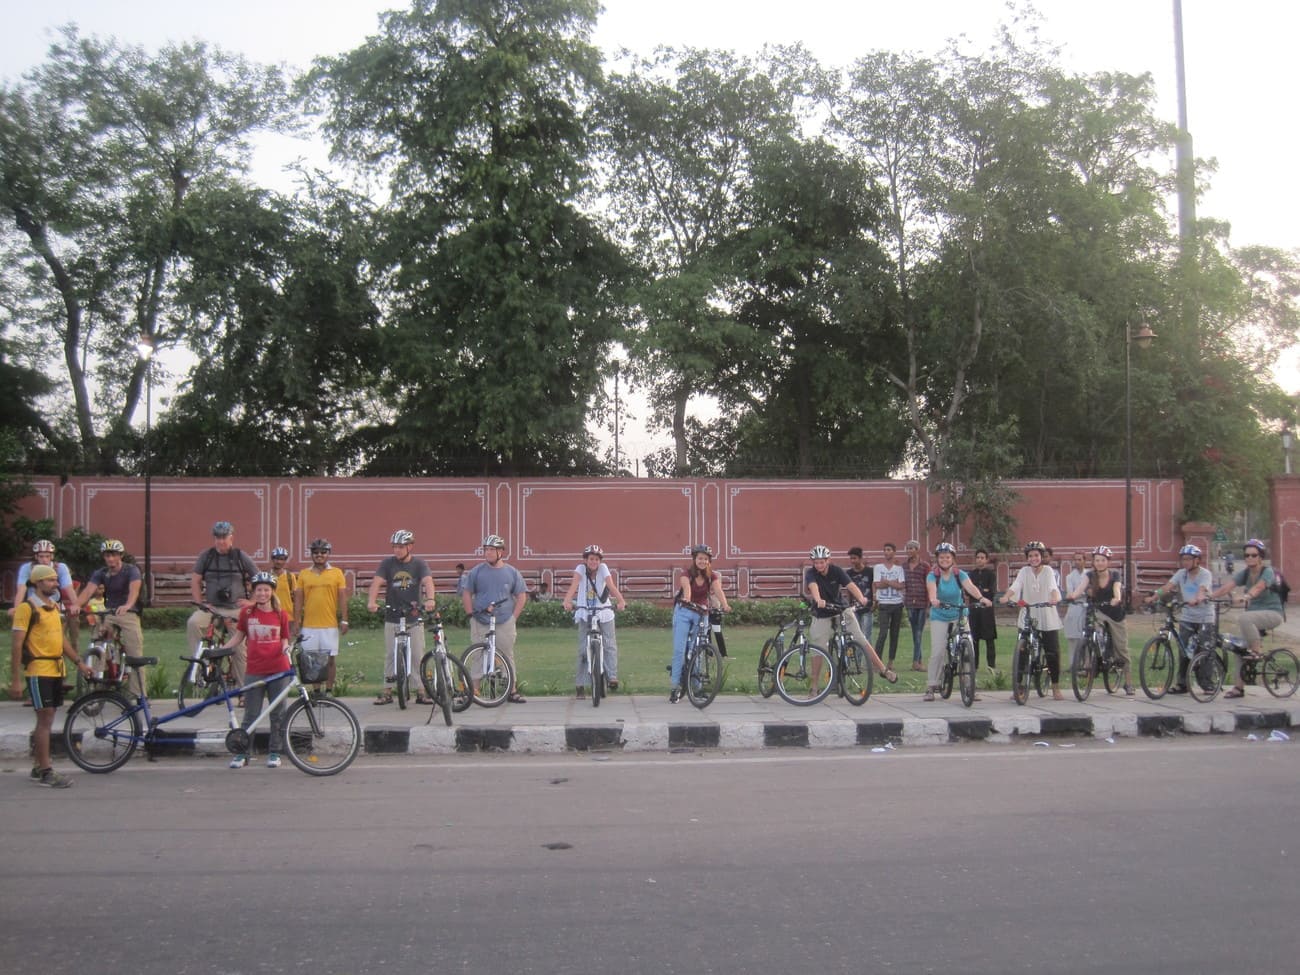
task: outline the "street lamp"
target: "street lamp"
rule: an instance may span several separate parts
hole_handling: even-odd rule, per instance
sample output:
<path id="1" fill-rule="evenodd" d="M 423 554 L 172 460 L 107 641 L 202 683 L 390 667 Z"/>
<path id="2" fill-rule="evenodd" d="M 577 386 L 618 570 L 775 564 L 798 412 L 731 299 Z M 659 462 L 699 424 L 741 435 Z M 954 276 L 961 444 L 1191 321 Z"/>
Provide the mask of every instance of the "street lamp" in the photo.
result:
<path id="1" fill-rule="evenodd" d="M 145 367 L 146 401 L 146 417 L 144 470 L 145 484 L 144 519 L 144 606 L 151 606 L 152 596 L 151 552 L 151 399 L 152 387 L 152 360 L 155 349 L 153 337 L 146 334 L 139 337 L 136 348 L 140 359 Z"/>
<path id="2" fill-rule="evenodd" d="M 1125 329 L 1125 605 L 1128 610 L 1132 609 L 1132 597 L 1136 576 L 1133 565 L 1132 544 L 1132 433 L 1131 382 L 1131 348 L 1136 343 L 1140 349 L 1146 349 L 1157 336 L 1145 323 L 1134 333 L 1130 323 L 1126 322 Z"/>
<path id="3" fill-rule="evenodd" d="M 616 477 L 621 475 L 620 454 L 620 369 L 621 363 L 616 358 L 613 363 L 614 371 L 614 473 Z"/>
<path id="4" fill-rule="evenodd" d="M 1291 453 L 1294 443 L 1294 436 L 1289 426 L 1284 426 L 1282 433 L 1282 441 L 1284 449 L 1284 473 L 1288 475 L 1292 474 L 1292 462 Z"/>

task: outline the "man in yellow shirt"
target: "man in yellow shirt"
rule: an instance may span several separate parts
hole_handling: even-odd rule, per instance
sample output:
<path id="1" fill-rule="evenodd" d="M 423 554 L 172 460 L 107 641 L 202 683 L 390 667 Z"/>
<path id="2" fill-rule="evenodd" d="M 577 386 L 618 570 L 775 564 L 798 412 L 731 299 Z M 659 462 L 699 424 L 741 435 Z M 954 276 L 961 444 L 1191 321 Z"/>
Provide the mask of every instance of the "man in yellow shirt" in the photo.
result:
<path id="1" fill-rule="evenodd" d="M 294 619 L 302 639 L 302 648 L 307 651 L 329 652 L 329 659 L 326 676 L 326 693 L 333 693 L 336 674 L 336 659 L 339 649 L 342 630 L 349 626 L 347 615 L 347 583 L 342 571 L 330 565 L 328 559 L 333 547 L 327 539 L 317 538 L 310 543 L 312 565 L 299 574 L 294 592 Z M 313 689 L 319 691 L 319 684 Z"/>
<path id="2" fill-rule="evenodd" d="M 64 634 L 60 604 L 55 599 L 59 589 L 58 574 L 51 565 L 35 565 L 29 578 L 35 590 L 14 610 L 12 634 L 11 682 L 10 695 L 15 701 L 22 698 L 24 676 L 36 717 L 34 740 L 35 763 L 31 776 L 40 785 L 55 788 L 68 788 L 72 782 L 52 770 L 50 755 L 50 734 L 56 709 L 62 705 L 64 672 L 63 657 L 71 660 L 87 677 L 92 674 L 91 668 L 83 663 Z"/>
<path id="3" fill-rule="evenodd" d="M 289 554 L 286 548 L 277 546 L 272 550 L 271 557 L 272 566 L 271 573 L 277 580 L 275 594 L 280 606 L 290 616 L 291 628 L 295 621 L 295 591 L 298 585 L 298 574 L 288 570 L 286 566 Z M 291 629 L 289 636 L 292 640 L 296 633 Z"/>

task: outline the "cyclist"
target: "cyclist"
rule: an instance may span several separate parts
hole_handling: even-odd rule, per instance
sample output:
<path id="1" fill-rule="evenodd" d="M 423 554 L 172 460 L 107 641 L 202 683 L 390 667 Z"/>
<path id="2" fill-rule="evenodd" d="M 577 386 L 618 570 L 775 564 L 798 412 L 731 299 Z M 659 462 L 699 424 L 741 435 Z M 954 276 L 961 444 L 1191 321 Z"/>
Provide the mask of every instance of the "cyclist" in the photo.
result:
<path id="1" fill-rule="evenodd" d="M 277 580 L 276 596 L 281 606 L 290 611 L 295 606 L 294 598 L 294 591 L 298 584 L 298 574 L 288 570 L 286 566 L 290 554 L 285 547 L 277 546 L 271 551 L 271 573 Z M 294 619 L 291 615 L 291 628 L 294 624 Z M 291 629 L 290 637 L 292 639 L 294 634 Z"/>
<path id="2" fill-rule="evenodd" d="M 721 579 L 711 566 L 712 552 L 709 546 L 700 543 L 691 549 L 691 565 L 679 575 L 674 601 L 672 658 L 670 703 L 677 703 L 682 696 L 681 679 L 687 644 L 692 628 L 696 625 L 707 625 L 711 595 L 723 612 L 730 612 L 730 607 L 722 587 Z"/>
<path id="3" fill-rule="evenodd" d="M 1213 588 L 1213 579 L 1211 573 L 1201 565 L 1204 552 L 1195 544 L 1186 544 L 1179 550 L 1180 567 L 1167 583 L 1155 590 L 1144 602 L 1149 605 L 1164 595 L 1165 591 L 1178 591 L 1184 604 L 1179 627 L 1179 636 L 1184 646 L 1188 646 L 1193 635 L 1205 624 L 1212 624 L 1214 620 L 1214 610 L 1210 600 Z M 1179 663 L 1179 677 L 1176 685 L 1169 688 L 1168 693 L 1186 693 L 1186 671 L 1191 658 L 1185 653 Z"/>
<path id="4" fill-rule="evenodd" d="M 1123 584 L 1120 575 L 1108 567 L 1113 553 L 1107 546 L 1097 546 L 1091 553 L 1093 567 L 1069 595 L 1070 600 L 1078 600 L 1086 594 L 1088 599 L 1096 605 L 1099 617 L 1107 629 L 1113 651 L 1123 667 L 1124 691 L 1127 696 L 1133 696 L 1135 692 L 1131 679 L 1127 632 L 1123 602 Z"/>
<path id="5" fill-rule="evenodd" d="M 37 565 L 48 565 L 56 569 L 58 584 L 55 597 L 66 615 L 65 625 L 70 641 L 74 647 L 79 646 L 79 619 L 77 598 L 70 570 L 66 564 L 55 560 L 56 549 L 54 543 L 46 539 L 39 539 L 32 546 L 32 560 L 19 566 L 15 589 L 14 611 L 18 608 L 24 600 L 35 593 L 35 587 L 30 581 L 30 573 Z"/>
<path id="6" fill-rule="evenodd" d="M 930 607 L 930 654 L 927 677 L 927 688 L 923 696 L 923 701 L 933 701 L 940 686 L 946 658 L 949 626 L 958 620 L 962 609 L 952 608 L 964 604 L 963 593 L 973 598 L 980 607 L 991 607 L 993 602 L 984 596 L 966 572 L 955 566 L 956 548 L 948 542 L 940 542 L 935 549 L 935 564 L 925 580 Z"/>
<path id="7" fill-rule="evenodd" d="M 326 538 L 316 538 L 310 543 L 311 565 L 298 575 L 298 584 L 294 591 L 294 616 L 298 633 L 302 635 L 302 647 L 308 651 L 327 652 L 329 656 L 324 689 L 326 694 L 333 694 L 336 677 L 336 662 L 342 635 L 349 627 L 347 600 L 347 583 L 343 572 L 329 563 L 332 546 Z M 312 689 L 319 693 L 318 685 Z"/>
<path id="8" fill-rule="evenodd" d="M 367 605 L 370 612 L 379 612 L 379 590 L 384 589 L 385 636 L 385 687 L 373 703 L 380 705 L 392 703 L 396 672 L 396 642 L 397 622 L 406 616 L 412 657 L 417 662 L 424 654 L 424 628 L 411 623 L 411 609 L 419 604 L 427 614 L 435 609 L 435 583 L 427 563 L 411 554 L 415 535 L 409 530 L 397 529 L 390 538 L 394 554 L 381 561 L 370 584 Z M 420 689 L 417 694 L 417 704 L 431 704 Z"/>
<path id="9" fill-rule="evenodd" d="M 1266 544 L 1256 538 L 1251 538 L 1245 544 L 1243 550 L 1244 568 L 1233 575 L 1212 595 L 1217 599 L 1228 594 L 1238 587 L 1244 589 L 1239 601 L 1249 610 L 1241 613 L 1237 621 L 1241 635 L 1246 644 L 1248 653 L 1256 658 L 1261 657 L 1262 633 L 1280 625 L 1283 620 L 1282 602 L 1274 587 L 1277 578 L 1272 568 L 1262 564 L 1267 552 Z M 1234 687 L 1225 694 L 1225 698 L 1241 698 L 1245 693 L 1241 670 L 1241 659 L 1233 653 Z"/>
<path id="10" fill-rule="evenodd" d="M 252 578 L 252 602 L 241 609 L 237 624 L 237 634 L 231 637 L 225 647 L 233 647 L 242 641 L 247 648 L 247 672 L 250 678 L 257 679 L 284 672 L 291 666 L 289 654 L 289 618 L 275 594 L 277 579 L 270 572 L 258 572 Z M 247 701 L 241 726 L 246 731 L 261 713 L 264 695 L 273 700 L 292 679 L 288 675 L 248 689 L 245 696 Z M 283 724 L 285 701 L 280 701 L 271 712 L 267 768 L 278 768 L 281 764 L 279 753 L 284 745 Z M 246 753 L 233 756 L 229 767 L 235 770 L 247 766 L 250 757 Z"/>
<path id="11" fill-rule="evenodd" d="M 116 626 L 124 653 L 133 656 L 142 656 L 144 652 L 140 615 L 141 611 L 142 575 L 134 564 L 124 562 L 125 548 L 119 539 L 107 539 L 100 545 L 104 566 L 95 570 L 80 592 L 77 604 L 78 611 L 102 593 L 108 616 L 100 620 L 99 635 L 110 636 L 110 626 Z M 134 695 L 144 694 L 147 685 L 144 675 L 144 667 L 131 670 L 129 687 Z"/>
<path id="12" fill-rule="evenodd" d="M 852 606 L 842 610 L 834 608 L 843 600 L 842 592 L 847 592 L 858 606 L 868 605 L 867 597 L 844 569 L 830 562 L 831 550 L 825 545 L 815 545 L 809 552 L 811 567 L 804 571 L 804 585 L 808 598 L 813 607 L 809 638 L 811 643 L 829 650 L 831 645 L 833 618 L 840 616 L 852 638 L 863 648 L 875 670 L 891 683 L 897 683 L 897 674 L 883 663 L 859 624 Z M 820 662 L 819 656 L 815 661 L 815 665 Z"/>
<path id="13" fill-rule="evenodd" d="M 234 545 L 234 528 L 230 521 L 220 520 L 212 526 L 213 545 L 197 557 L 191 572 L 191 600 L 204 606 L 192 613 L 187 622 L 187 637 L 191 655 L 197 654 L 200 641 L 214 614 L 232 620 L 237 618 L 240 609 L 249 605 L 249 583 L 258 570 L 251 559 Z M 236 653 L 231 657 L 234 679 L 239 686 L 244 683 L 246 651 L 241 642 L 236 645 Z"/>
<path id="14" fill-rule="evenodd" d="M 24 676 L 35 713 L 35 727 L 32 739 L 35 762 L 30 777 L 42 786 L 65 789 L 73 783 L 53 770 L 51 764 L 50 734 L 56 710 L 62 703 L 64 671 L 63 658 L 71 660 L 83 674 L 90 675 L 92 670 L 79 657 L 63 630 L 59 604 L 55 598 L 59 589 L 58 573 L 53 566 L 40 564 L 31 569 L 29 576 L 33 592 L 15 608 L 12 626 L 11 698 L 18 701 L 22 697 Z"/>
<path id="15" fill-rule="evenodd" d="M 563 606 L 566 612 L 572 611 L 579 628 L 576 685 L 576 697 L 582 699 L 591 683 L 586 654 L 588 613 L 594 612 L 603 638 L 604 652 L 604 664 L 610 691 L 616 691 L 619 687 L 617 649 L 614 612 L 610 599 L 620 612 L 626 608 L 626 601 L 616 586 L 609 568 L 603 561 L 603 550 L 599 545 L 591 544 L 583 550 L 583 562 L 575 567 L 569 587 L 563 599 Z M 575 603 L 580 587 L 584 598 L 580 603 Z"/>
<path id="16" fill-rule="evenodd" d="M 1055 606 L 1062 599 L 1054 568 L 1044 562 L 1047 548 L 1041 541 L 1031 541 L 1023 548 L 1027 564 L 1022 567 L 1004 595 L 1002 602 L 1007 605 L 1022 601 L 1028 604 L 1047 603 L 1051 605 L 1035 609 L 1025 608 L 1024 612 L 1034 620 L 1041 634 L 1043 649 L 1051 681 L 1054 700 L 1064 699 L 1059 687 L 1060 675 L 1060 644 L 1059 639 L 1062 623 Z"/>
<path id="17" fill-rule="evenodd" d="M 514 650 L 517 639 L 517 619 L 527 605 L 528 599 L 527 587 L 521 574 L 503 560 L 507 544 L 501 536 L 493 534 L 483 539 L 484 560 L 466 573 L 461 587 L 462 603 L 470 622 L 472 643 L 485 641 L 488 626 L 487 607 L 493 604 L 496 623 L 496 649 L 505 656 L 510 664 L 515 683 L 510 689 L 506 699 L 512 703 L 527 703 L 518 690 Z"/>

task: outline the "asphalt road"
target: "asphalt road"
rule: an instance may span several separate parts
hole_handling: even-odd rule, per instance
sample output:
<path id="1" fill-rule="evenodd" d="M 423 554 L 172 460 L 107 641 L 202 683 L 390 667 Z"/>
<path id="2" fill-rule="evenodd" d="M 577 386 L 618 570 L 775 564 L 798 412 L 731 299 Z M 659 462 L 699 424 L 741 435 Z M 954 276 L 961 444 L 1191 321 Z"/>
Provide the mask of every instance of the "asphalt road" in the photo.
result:
<path id="1" fill-rule="evenodd" d="M 1296 960 L 1292 925 L 1297 886 L 1294 814 L 1300 794 L 1300 745 L 1231 738 L 1077 743 L 1076 748 L 972 745 L 912 751 L 523 757 L 458 755 L 434 760 L 362 760 L 336 779 L 313 780 L 291 768 L 230 770 L 214 760 L 140 763 L 108 776 L 77 775 L 75 789 L 59 793 L 33 787 L 21 768 L 0 776 L 0 962 L 6 972 L 271 973 L 449 972 L 535 973 L 1112 972 L 1290 971 Z"/>

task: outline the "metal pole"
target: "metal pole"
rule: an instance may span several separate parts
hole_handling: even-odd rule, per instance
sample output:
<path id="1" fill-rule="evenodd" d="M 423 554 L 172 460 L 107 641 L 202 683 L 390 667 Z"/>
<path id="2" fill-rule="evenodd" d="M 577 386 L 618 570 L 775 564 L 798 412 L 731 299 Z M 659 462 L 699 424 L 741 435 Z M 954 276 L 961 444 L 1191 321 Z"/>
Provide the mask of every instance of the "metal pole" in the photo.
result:
<path id="1" fill-rule="evenodd" d="M 619 361 L 614 361 L 614 393 L 615 413 L 614 436 L 614 471 L 616 477 L 621 473 L 619 438 L 620 416 L 620 372 Z"/>
<path id="2" fill-rule="evenodd" d="M 1133 587 L 1136 577 L 1133 566 L 1132 539 L 1132 421 L 1131 398 L 1131 324 L 1126 322 L 1125 329 L 1125 574 L 1125 609 L 1131 612 L 1133 604 Z"/>
<path id="3" fill-rule="evenodd" d="M 152 356 L 146 364 L 146 424 L 145 447 L 145 497 L 144 520 L 144 606 L 150 606 L 152 601 L 151 544 L 151 404 L 152 382 Z"/>

